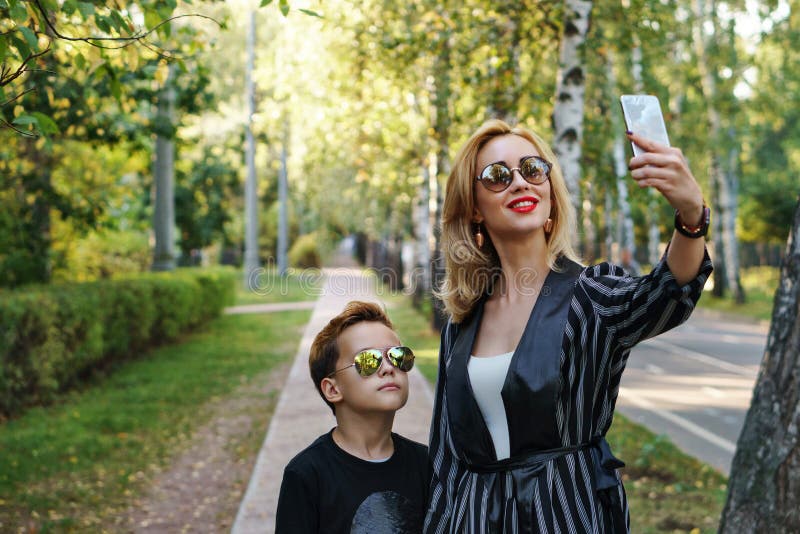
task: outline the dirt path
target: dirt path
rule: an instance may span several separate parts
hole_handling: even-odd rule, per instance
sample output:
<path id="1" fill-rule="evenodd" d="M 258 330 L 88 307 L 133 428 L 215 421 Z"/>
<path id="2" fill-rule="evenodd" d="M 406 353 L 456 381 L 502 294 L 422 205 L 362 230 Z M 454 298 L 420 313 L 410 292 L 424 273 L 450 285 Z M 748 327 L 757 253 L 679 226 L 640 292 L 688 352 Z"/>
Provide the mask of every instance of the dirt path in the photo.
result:
<path id="1" fill-rule="evenodd" d="M 246 488 L 266 429 L 275 407 L 280 389 L 288 374 L 291 362 L 286 362 L 248 386 L 241 387 L 223 401 L 219 401 L 205 408 L 213 411 L 210 421 L 198 429 L 184 449 L 169 462 L 169 467 L 153 475 L 147 492 L 117 520 L 111 530 L 140 533 L 229 532 Z"/>

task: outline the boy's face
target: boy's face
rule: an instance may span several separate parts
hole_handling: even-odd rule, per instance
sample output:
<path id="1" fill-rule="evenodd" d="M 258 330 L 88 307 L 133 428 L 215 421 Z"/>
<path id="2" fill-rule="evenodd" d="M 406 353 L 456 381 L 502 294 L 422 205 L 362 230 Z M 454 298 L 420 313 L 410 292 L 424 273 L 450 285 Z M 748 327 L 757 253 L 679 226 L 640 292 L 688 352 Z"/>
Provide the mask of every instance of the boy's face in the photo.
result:
<path id="1" fill-rule="evenodd" d="M 346 405 L 355 412 L 393 412 L 404 406 L 408 397 L 408 380 L 407 373 L 395 367 L 384 354 L 379 370 L 367 377 L 360 376 L 354 366 L 338 371 L 332 378 L 341 397 L 338 402 Z M 343 330 L 337 340 L 339 356 L 335 369 L 341 369 L 354 363 L 354 357 L 361 351 L 367 349 L 384 349 L 400 345 L 399 339 L 393 330 L 378 322 L 360 322 Z"/>

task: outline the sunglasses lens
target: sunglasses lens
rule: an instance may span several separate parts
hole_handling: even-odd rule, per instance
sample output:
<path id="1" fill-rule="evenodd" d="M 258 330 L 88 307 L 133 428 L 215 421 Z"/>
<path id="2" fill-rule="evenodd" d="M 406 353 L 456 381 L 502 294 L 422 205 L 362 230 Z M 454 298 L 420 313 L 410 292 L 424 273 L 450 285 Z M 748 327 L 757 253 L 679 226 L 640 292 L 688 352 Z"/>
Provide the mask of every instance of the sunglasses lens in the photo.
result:
<path id="1" fill-rule="evenodd" d="M 414 356 L 413 352 L 410 348 L 401 346 L 402 347 L 394 347 L 388 350 L 387 354 L 394 365 L 401 370 L 406 372 L 412 370 L 414 363 Z"/>
<path id="2" fill-rule="evenodd" d="M 366 350 L 361 352 L 355 356 L 354 361 L 357 372 L 362 376 L 366 377 L 372 375 L 381 367 L 382 355 L 381 351 L 372 349 L 374 350 Z"/>
<path id="3" fill-rule="evenodd" d="M 486 188 L 493 191 L 501 191 L 506 188 L 511 181 L 511 172 L 507 167 L 499 163 L 495 163 L 487 166 L 481 174 L 481 181 Z"/>
<path id="4" fill-rule="evenodd" d="M 540 184 L 545 182 L 549 176 L 550 166 L 546 161 L 535 157 L 529 157 L 523 161 L 521 166 L 520 171 L 525 180 L 534 184 Z"/>

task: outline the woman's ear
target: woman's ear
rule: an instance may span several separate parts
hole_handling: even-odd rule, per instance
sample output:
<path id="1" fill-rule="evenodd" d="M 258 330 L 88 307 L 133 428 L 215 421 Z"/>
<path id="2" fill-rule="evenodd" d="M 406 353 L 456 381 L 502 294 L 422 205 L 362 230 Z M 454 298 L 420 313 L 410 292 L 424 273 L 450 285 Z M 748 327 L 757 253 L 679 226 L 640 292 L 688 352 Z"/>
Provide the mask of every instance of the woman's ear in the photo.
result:
<path id="1" fill-rule="evenodd" d="M 334 378 L 327 377 L 322 380 L 320 384 L 321 390 L 325 398 L 330 402 L 334 404 L 342 400 L 342 395 Z"/>
<path id="2" fill-rule="evenodd" d="M 484 219 L 477 207 L 476 206 L 473 210 L 472 218 L 472 222 L 478 224 L 482 223 Z"/>

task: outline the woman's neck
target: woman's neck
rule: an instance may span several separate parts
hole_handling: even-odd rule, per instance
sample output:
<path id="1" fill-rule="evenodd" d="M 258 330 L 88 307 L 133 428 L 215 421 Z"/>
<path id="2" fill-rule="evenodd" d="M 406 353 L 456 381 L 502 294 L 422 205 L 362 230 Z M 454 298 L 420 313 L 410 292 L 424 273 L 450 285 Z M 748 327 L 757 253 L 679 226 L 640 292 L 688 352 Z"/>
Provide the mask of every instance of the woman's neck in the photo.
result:
<path id="1" fill-rule="evenodd" d="M 547 262 L 548 250 L 543 231 L 538 231 L 523 239 L 501 239 L 493 240 L 500 262 L 502 275 L 495 292 L 498 297 L 513 300 L 519 297 L 527 298 L 532 294 L 537 295 L 550 269 Z"/>

